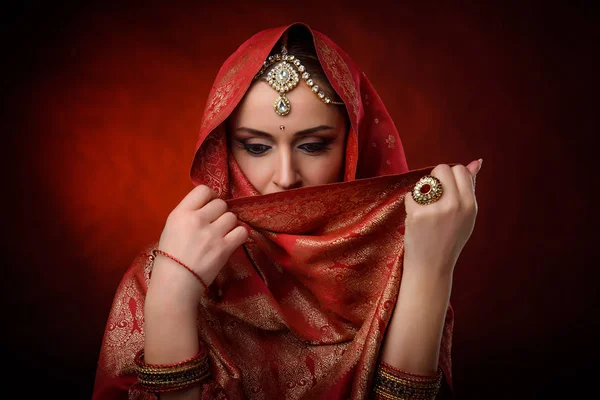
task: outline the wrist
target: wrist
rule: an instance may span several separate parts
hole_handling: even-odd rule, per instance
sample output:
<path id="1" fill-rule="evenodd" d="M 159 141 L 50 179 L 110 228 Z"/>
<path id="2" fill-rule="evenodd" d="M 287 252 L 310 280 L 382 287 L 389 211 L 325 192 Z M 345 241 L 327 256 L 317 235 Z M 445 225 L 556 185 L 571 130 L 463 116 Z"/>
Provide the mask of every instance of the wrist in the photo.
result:
<path id="1" fill-rule="evenodd" d="M 383 344 L 381 352 L 381 359 L 387 363 L 402 369 L 420 374 L 427 375 L 435 371 L 439 359 L 440 343 L 450 299 L 452 283 L 452 273 L 442 273 L 437 269 L 423 268 L 404 269 L 397 299 Z"/>
<path id="2" fill-rule="evenodd" d="M 175 296 L 163 296 L 160 294 L 152 294 L 149 292 L 144 304 L 144 312 L 145 326 L 147 331 L 162 331 L 168 329 L 167 326 L 177 327 L 190 326 L 195 325 L 198 318 L 199 310 L 199 303 L 185 302 L 179 301 Z"/>
<path id="3" fill-rule="evenodd" d="M 452 283 L 453 277 L 453 268 L 443 267 L 435 267 L 416 265 L 405 265 L 403 272 L 403 276 L 402 280 L 409 280 L 414 282 L 423 283 L 444 285 Z"/>
<path id="4" fill-rule="evenodd" d="M 409 256 L 405 252 L 404 256 L 403 273 L 413 276 L 418 279 L 432 280 L 451 281 L 456 261 L 457 260 L 448 260 L 437 258 L 432 258 L 425 260 L 418 260 Z"/>
<path id="5" fill-rule="evenodd" d="M 452 274 L 448 272 L 439 272 L 439 270 L 431 270 L 424 268 L 415 268 L 403 272 L 399 295 L 404 300 L 404 306 L 418 310 L 435 310 L 433 309 L 446 310 L 451 294 L 453 279 Z"/>
<path id="6" fill-rule="evenodd" d="M 188 271 L 172 260 L 160 257 L 156 259 L 153 266 L 147 294 L 147 298 L 153 299 L 180 307 L 186 306 L 189 308 L 195 308 L 200 300 L 205 290 L 204 286 Z"/>

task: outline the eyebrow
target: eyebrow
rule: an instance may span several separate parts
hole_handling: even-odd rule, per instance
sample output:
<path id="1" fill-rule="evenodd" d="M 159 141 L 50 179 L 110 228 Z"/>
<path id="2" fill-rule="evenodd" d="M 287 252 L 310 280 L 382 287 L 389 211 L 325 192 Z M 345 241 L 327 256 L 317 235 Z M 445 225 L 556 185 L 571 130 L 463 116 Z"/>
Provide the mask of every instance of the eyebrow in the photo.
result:
<path id="1" fill-rule="evenodd" d="M 294 137 L 308 135 L 320 131 L 327 130 L 331 130 L 335 128 L 327 125 L 321 125 L 319 126 L 299 131 L 294 133 Z M 269 133 L 254 129 L 245 127 L 240 127 L 235 130 L 237 131 L 243 131 L 258 136 L 270 138 L 273 138 L 273 135 L 269 134 Z"/>

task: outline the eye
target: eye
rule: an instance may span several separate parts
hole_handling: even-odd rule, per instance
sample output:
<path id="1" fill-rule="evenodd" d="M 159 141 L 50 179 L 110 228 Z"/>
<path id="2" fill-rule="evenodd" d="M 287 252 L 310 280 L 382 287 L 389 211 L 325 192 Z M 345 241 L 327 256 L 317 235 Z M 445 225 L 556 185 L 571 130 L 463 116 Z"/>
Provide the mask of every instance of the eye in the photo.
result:
<path id="1" fill-rule="evenodd" d="M 243 146 L 245 150 L 249 153 L 253 155 L 261 155 L 268 151 L 272 147 L 262 144 L 253 144 L 243 143 Z"/>
<path id="2" fill-rule="evenodd" d="M 311 143 L 306 143 L 299 146 L 297 147 L 307 152 L 308 153 L 319 153 L 330 149 L 327 143 L 321 142 L 315 142 Z"/>

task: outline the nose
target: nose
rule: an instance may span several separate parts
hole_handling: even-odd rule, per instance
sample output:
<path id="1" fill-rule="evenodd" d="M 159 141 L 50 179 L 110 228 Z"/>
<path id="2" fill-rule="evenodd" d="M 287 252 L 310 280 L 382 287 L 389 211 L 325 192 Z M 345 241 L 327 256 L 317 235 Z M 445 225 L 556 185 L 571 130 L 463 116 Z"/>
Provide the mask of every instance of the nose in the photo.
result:
<path id="1" fill-rule="evenodd" d="M 301 186 L 302 182 L 300 174 L 298 172 L 291 153 L 292 152 L 288 150 L 281 151 L 277 160 L 277 164 L 273 182 L 276 186 L 282 190 L 286 190 L 296 188 Z"/>

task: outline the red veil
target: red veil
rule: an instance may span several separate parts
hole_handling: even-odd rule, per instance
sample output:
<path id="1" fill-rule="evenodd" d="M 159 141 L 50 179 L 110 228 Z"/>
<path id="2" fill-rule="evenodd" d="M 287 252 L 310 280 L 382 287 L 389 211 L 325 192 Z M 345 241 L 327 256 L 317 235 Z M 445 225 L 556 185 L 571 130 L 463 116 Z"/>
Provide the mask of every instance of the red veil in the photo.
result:
<path id="1" fill-rule="evenodd" d="M 303 188 L 261 196 L 244 177 L 227 148 L 224 122 L 242 98 L 274 46 L 289 26 L 262 31 L 247 40 L 223 65 L 210 92 L 190 173 L 194 185 L 204 184 L 214 189 L 251 233 L 248 242 L 236 250 L 211 286 L 201 305 L 198 323 L 199 338 L 209 350 L 211 380 L 203 385 L 203 398 L 254 399 L 292 398 L 297 399 L 364 399 L 368 397 L 381 343 L 394 308 L 402 276 L 405 209 L 404 197 L 414 183 L 432 171 L 433 167 L 409 171 L 398 132 L 381 100 L 364 74 L 360 72 L 348 55 L 324 35 L 302 24 L 293 24 L 294 29 L 307 29 L 312 35 L 319 60 L 331 84 L 346 106 L 351 124 L 346 150 L 344 182 Z M 137 389 L 133 358 L 144 345 L 143 308 L 152 264 L 149 259 L 154 243 L 140 253 L 126 272 L 116 293 L 104 335 L 94 389 L 94 399 L 154 398 Z M 439 360 L 447 382 L 451 386 L 450 351 L 454 312 L 448 307 Z"/>

